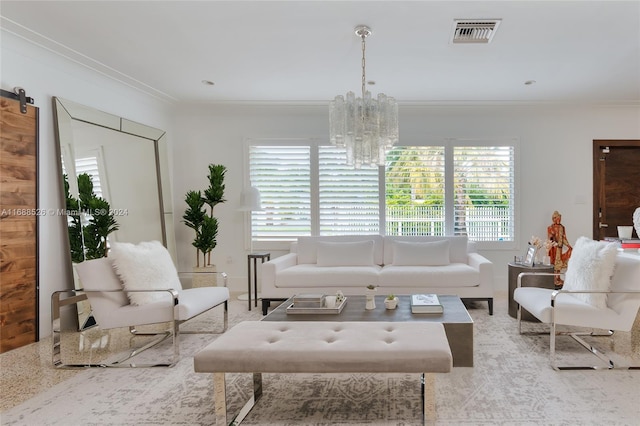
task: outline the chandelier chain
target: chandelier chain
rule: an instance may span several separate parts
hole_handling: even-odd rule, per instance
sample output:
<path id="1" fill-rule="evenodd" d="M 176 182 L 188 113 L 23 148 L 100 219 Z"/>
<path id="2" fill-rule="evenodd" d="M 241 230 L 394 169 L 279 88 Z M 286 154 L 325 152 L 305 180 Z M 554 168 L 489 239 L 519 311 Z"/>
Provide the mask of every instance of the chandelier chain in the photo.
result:
<path id="1" fill-rule="evenodd" d="M 362 61 L 361 60 L 362 73 L 362 79 L 361 84 L 362 96 L 363 100 L 365 96 L 366 78 L 365 74 L 366 66 L 366 61 L 365 57 L 366 41 L 365 43 L 366 34 L 362 32 L 361 37 Z"/>

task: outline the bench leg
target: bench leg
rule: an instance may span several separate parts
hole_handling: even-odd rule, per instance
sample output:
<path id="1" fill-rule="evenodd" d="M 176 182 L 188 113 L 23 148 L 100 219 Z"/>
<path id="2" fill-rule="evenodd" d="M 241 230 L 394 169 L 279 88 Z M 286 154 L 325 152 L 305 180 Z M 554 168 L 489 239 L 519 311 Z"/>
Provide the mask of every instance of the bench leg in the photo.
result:
<path id="1" fill-rule="evenodd" d="M 218 425 L 227 425 L 227 419 L 226 415 L 227 411 L 226 402 L 226 392 L 225 373 L 213 373 L 214 385 L 214 402 L 215 424 Z"/>
<path id="2" fill-rule="evenodd" d="M 231 422 L 227 422 L 226 391 L 225 373 L 214 373 L 214 404 L 216 425 L 225 425 L 233 426 L 240 425 L 241 423 L 255 405 L 262 395 L 262 373 L 253 373 L 253 396 L 247 401 L 238 414 L 231 419 Z"/>
<path id="3" fill-rule="evenodd" d="M 422 420 L 422 425 L 434 425 L 436 420 L 435 393 L 435 374 L 422 373 L 421 378 L 421 390 Z"/>

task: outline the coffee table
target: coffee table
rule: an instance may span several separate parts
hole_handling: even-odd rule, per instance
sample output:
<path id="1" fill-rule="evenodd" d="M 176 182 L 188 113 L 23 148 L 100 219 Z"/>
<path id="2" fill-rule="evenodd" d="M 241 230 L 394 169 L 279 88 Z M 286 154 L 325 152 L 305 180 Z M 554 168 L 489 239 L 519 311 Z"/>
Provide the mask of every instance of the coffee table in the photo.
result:
<path id="1" fill-rule="evenodd" d="M 366 296 L 347 296 L 347 302 L 340 314 L 288 314 L 285 309 L 293 303 L 293 298 L 288 299 L 263 318 L 262 321 L 375 321 L 408 322 L 438 322 L 443 323 L 452 353 L 454 367 L 473 367 L 473 321 L 459 297 L 451 295 L 438 295 L 445 312 L 441 314 L 412 314 L 410 307 L 410 295 L 398 295 L 399 301 L 397 308 L 393 310 L 387 310 L 384 306 L 384 296 L 376 296 L 376 310 L 365 310 Z"/>

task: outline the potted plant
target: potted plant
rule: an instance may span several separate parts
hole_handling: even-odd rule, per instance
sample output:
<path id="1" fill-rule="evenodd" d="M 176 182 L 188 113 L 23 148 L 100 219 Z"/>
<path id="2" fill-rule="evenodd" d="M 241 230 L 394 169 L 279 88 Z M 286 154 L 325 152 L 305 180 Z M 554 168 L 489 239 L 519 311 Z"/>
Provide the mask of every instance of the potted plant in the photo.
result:
<path id="1" fill-rule="evenodd" d="M 398 299 L 394 294 L 390 294 L 384 299 L 385 308 L 390 310 L 395 309 L 396 309 L 398 303 Z"/>
<path id="2" fill-rule="evenodd" d="M 183 222 L 190 228 L 194 230 L 195 236 L 192 244 L 196 249 L 196 264 L 193 270 L 195 272 L 192 286 L 196 287 L 216 285 L 215 265 L 211 264 L 211 252 L 217 246 L 218 220 L 213 215 L 213 210 L 215 206 L 226 201 L 224 198 L 226 166 L 210 164 L 208 177 L 209 185 L 203 192 L 194 190 L 188 191 L 185 197 L 185 201 L 188 206 L 183 216 Z M 209 207 L 208 212 L 205 205 Z M 200 261 L 202 258 L 202 266 Z"/>

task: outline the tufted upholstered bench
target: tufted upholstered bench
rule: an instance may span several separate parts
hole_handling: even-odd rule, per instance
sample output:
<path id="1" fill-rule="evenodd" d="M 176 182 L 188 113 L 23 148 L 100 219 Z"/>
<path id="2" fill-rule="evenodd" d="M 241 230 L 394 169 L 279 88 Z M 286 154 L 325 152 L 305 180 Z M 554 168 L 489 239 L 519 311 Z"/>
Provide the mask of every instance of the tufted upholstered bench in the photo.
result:
<path id="1" fill-rule="evenodd" d="M 425 373 L 447 373 L 452 369 L 452 356 L 443 325 L 439 323 L 401 322 L 273 322 L 249 321 L 238 324 L 197 353 L 194 358 L 195 372 L 214 373 L 214 404 L 217 425 L 239 424 L 253 407 L 262 394 L 262 373 L 420 373 L 422 392 L 422 421 L 426 421 L 428 396 L 424 388 Z M 225 373 L 253 373 L 254 394 L 229 424 L 227 419 Z"/>

